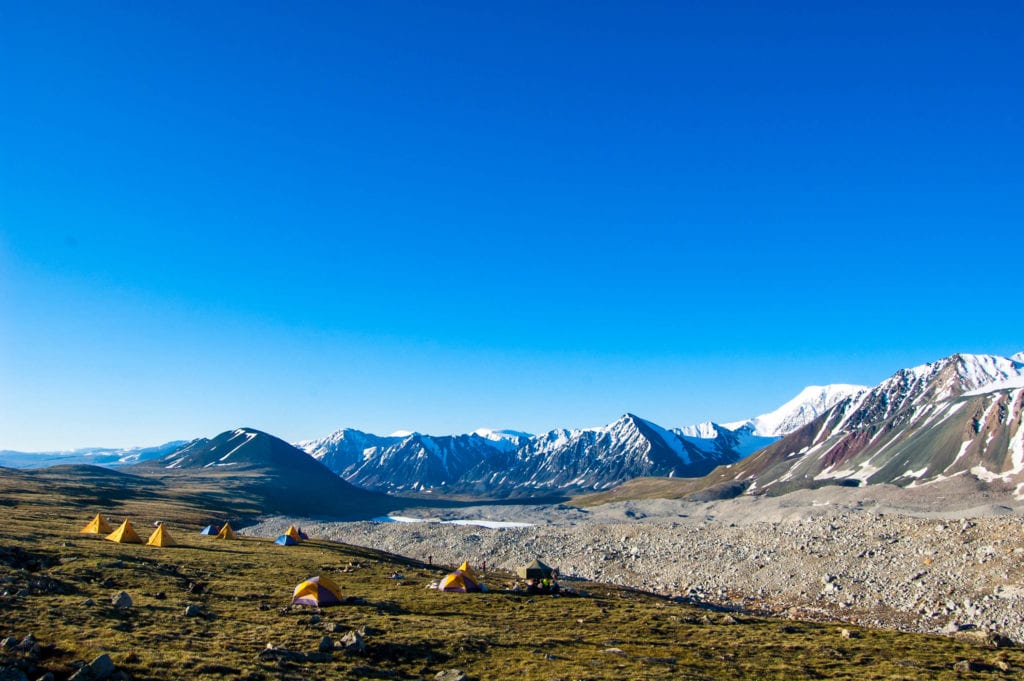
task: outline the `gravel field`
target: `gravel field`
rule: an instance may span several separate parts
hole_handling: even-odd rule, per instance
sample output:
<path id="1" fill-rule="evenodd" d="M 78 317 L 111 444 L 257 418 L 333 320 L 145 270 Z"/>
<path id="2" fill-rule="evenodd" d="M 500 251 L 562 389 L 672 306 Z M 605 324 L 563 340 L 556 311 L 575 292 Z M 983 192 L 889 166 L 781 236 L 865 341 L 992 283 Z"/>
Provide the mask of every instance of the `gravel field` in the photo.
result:
<path id="1" fill-rule="evenodd" d="M 435 520 L 431 522 L 346 522 L 273 516 L 245 529 L 246 534 L 273 538 L 295 521 L 314 537 L 371 547 L 438 564 L 456 565 L 465 559 L 471 564 L 511 570 L 537 557 L 560 569 L 563 576 L 619 584 L 694 601 L 804 619 L 825 619 L 929 633 L 992 632 L 1024 643 L 1024 528 L 1019 507 L 970 496 L 908 496 L 901 491 L 831 490 L 703 503 L 662 500 L 618 503 L 586 510 L 560 506 L 482 506 L 450 510 L 443 518 L 533 523 L 525 528 L 495 528 L 439 522 L 438 510 L 403 509 L 401 515 Z"/>

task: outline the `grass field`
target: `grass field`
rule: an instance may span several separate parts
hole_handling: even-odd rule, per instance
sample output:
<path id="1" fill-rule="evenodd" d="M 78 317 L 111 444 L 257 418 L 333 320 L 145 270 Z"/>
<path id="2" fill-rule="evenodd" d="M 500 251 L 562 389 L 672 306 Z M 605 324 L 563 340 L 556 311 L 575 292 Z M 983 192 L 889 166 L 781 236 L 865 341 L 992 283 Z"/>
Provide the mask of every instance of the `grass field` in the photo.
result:
<path id="1" fill-rule="evenodd" d="M 290 548 L 251 538 L 225 542 L 196 534 L 203 524 L 225 516 L 217 489 L 172 489 L 161 483 L 131 482 L 97 473 L 91 480 L 69 479 L 68 474 L 1 471 L 0 500 L 3 517 L 0 551 L 0 638 L 34 636 L 39 645 L 35 652 L 3 649 L 0 661 L 30 668 L 30 680 L 49 672 L 65 680 L 82 664 L 105 652 L 131 679 L 432 679 L 440 672 L 457 668 L 473 679 L 891 679 L 1020 678 L 1024 673 L 1024 652 L 1016 648 L 986 648 L 940 637 L 754 617 L 706 610 L 631 590 L 583 582 L 563 582 L 586 595 L 578 597 L 528 596 L 507 591 L 512 575 L 492 572 L 484 577 L 492 592 L 481 594 L 444 594 L 424 588 L 446 570 L 367 549 L 314 540 Z M 129 516 L 145 540 L 155 520 L 162 520 L 182 546 L 169 548 L 117 544 L 77 533 L 99 511 L 116 523 Z M 293 586 L 312 575 L 326 575 L 338 583 L 351 603 L 320 610 L 288 607 Z M 362 632 L 363 652 L 317 651 L 324 635 L 336 641 L 353 629 Z M 110 599 L 123 590 L 132 597 L 133 607 L 119 611 Z M 198 605 L 201 615 L 185 617 L 187 605 Z M 268 644 L 289 652 L 265 653 Z M 243 500 L 234 500 L 234 509 L 247 508 Z"/>

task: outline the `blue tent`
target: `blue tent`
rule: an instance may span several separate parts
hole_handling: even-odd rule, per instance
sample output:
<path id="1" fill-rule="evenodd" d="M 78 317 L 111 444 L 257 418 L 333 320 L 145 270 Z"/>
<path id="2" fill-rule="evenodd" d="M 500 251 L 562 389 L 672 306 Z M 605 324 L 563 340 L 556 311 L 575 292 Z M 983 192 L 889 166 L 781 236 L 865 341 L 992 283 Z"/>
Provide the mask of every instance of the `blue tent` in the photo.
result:
<path id="1" fill-rule="evenodd" d="M 274 543 L 278 545 L 289 546 L 296 545 L 299 543 L 290 536 L 286 534 L 282 534 L 276 539 Z"/>
<path id="2" fill-rule="evenodd" d="M 218 526 L 213 525 L 209 525 L 202 529 L 199 534 L 204 535 L 211 535 L 215 536 L 219 533 L 220 529 Z"/>

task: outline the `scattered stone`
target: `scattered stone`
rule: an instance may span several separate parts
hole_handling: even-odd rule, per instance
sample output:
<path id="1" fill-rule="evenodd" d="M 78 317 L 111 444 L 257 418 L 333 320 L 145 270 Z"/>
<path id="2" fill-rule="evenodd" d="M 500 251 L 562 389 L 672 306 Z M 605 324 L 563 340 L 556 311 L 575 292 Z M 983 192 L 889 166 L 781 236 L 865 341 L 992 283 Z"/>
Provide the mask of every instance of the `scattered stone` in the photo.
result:
<path id="1" fill-rule="evenodd" d="M 610 647 L 612 648 L 607 648 L 602 651 L 605 653 L 622 655 L 624 652 L 621 648 L 615 647 Z"/>
<path id="2" fill-rule="evenodd" d="M 83 606 L 90 607 L 96 605 L 96 604 L 95 600 L 91 598 L 87 598 L 83 603 Z"/>
<path id="3" fill-rule="evenodd" d="M 346 653 L 353 654 L 361 654 L 365 652 L 365 644 L 361 635 L 356 631 L 350 631 L 343 636 L 338 642 L 338 646 L 342 648 Z"/>
<path id="4" fill-rule="evenodd" d="M 95 679 L 102 681 L 115 672 L 115 666 L 108 654 L 101 654 L 89 663 L 88 667 L 91 671 Z"/>
<path id="5" fill-rule="evenodd" d="M 341 629 L 341 626 L 336 623 L 332 622 L 326 622 L 321 626 L 326 632 L 331 633 L 335 633 Z"/>
<path id="6" fill-rule="evenodd" d="M 437 673 L 434 677 L 435 681 L 468 681 L 468 676 L 460 670 L 456 669 L 449 669 Z"/>
<path id="7" fill-rule="evenodd" d="M 202 611 L 200 607 L 194 604 L 190 604 L 185 607 L 184 616 L 187 617 L 198 617 L 203 615 Z"/>
<path id="8" fill-rule="evenodd" d="M 129 594 L 123 591 L 122 591 L 112 596 L 111 601 L 114 607 L 118 609 L 128 609 L 132 607 L 133 601 Z"/>
<path id="9" fill-rule="evenodd" d="M 996 648 L 1007 647 L 1012 645 L 1012 641 L 1006 637 L 999 634 L 981 629 L 960 630 L 952 635 L 957 640 L 975 645 L 986 646 Z"/>
<path id="10" fill-rule="evenodd" d="M 980 666 L 977 664 L 969 660 L 960 660 L 953 665 L 954 671 L 964 673 L 976 671 L 980 671 Z"/>
<path id="11" fill-rule="evenodd" d="M 941 633 L 948 635 L 954 634 L 961 631 L 965 629 L 966 627 L 955 621 L 950 621 L 942 629 Z"/>
<path id="12" fill-rule="evenodd" d="M 331 638 L 327 636 L 323 636 L 320 641 L 318 647 L 318 652 L 329 652 L 334 650 L 334 644 Z"/>
<path id="13" fill-rule="evenodd" d="M 101 654 L 91 662 L 83 666 L 69 678 L 69 681 L 104 681 L 112 676 L 115 672 L 116 668 L 111 658 L 106 654 Z"/>
<path id="14" fill-rule="evenodd" d="M 0 646 L 7 649 L 12 649 L 16 647 L 19 642 L 17 638 L 12 636 L 9 636 L 0 641 Z"/>
<path id="15" fill-rule="evenodd" d="M 846 628 L 840 629 L 840 636 L 845 639 L 859 638 L 860 636 L 859 632 L 854 631 Z"/>

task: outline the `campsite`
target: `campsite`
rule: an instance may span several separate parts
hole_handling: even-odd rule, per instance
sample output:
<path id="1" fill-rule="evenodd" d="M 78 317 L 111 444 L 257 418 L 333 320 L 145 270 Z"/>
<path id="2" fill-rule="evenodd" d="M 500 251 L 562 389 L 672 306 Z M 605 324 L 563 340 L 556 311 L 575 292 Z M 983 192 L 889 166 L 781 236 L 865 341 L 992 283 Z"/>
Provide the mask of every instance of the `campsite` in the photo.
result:
<path id="1" fill-rule="evenodd" d="M 759 617 L 678 602 L 630 589 L 561 578 L 579 597 L 535 596 L 510 590 L 520 575 L 468 566 L 489 587 L 486 593 L 448 593 L 426 588 L 461 566 L 435 565 L 311 537 L 287 548 L 244 534 L 245 520 L 221 509 L 200 490 L 159 486 L 134 491 L 114 488 L 101 472 L 62 483 L 62 475 L 3 472 L 0 489 L 7 516 L 0 560 L 2 635 L 15 646 L 0 653 L 0 666 L 19 664 L 33 672 L 25 678 L 69 679 L 80 666 L 107 654 L 123 679 L 283 679 L 374 678 L 429 679 L 456 669 L 470 679 L 878 678 L 1018 678 L 1024 669 L 1024 652 L 1016 648 L 986 648 L 942 637 Z M 177 546 L 116 543 L 81 531 L 98 512 L 115 532 L 128 518 L 142 540 L 162 527 Z M 291 605 L 298 587 L 314 576 L 336 585 L 341 603 L 321 606 Z M 215 516 L 241 530 L 233 542 L 199 534 Z M 123 592 L 132 601 L 128 608 L 115 605 Z"/>

